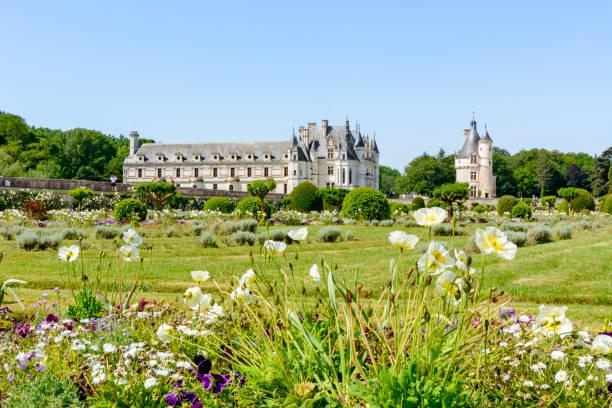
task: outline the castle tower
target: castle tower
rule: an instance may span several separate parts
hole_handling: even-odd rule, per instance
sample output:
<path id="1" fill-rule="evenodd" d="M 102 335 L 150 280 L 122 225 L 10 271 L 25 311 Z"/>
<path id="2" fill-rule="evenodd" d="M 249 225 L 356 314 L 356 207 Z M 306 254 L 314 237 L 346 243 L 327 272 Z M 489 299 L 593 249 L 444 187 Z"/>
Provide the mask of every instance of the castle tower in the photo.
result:
<path id="1" fill-rule="evenodd" d="M 496 181 L 493 175 L 492 162 L 492 140 L 486 127 L 481 138 L 477 130 L 477 122 L 473 116 L 469 129 L 464 130 L 464 144 L 460 152 L 455 155 L 456 182 L 468 183 L 470 191 L 470 197 L 473 199 L 482 198 L 486 199 L 495 197 L 496 193 L 495 185 Z"/>
<path id="2" fill-rule="evenodd" d="M 129 155 L 134 155 L 138 150 L 138 139 L 139 135 L 137 131 L 131 131 L 129 137 L 130 135 Z"/>

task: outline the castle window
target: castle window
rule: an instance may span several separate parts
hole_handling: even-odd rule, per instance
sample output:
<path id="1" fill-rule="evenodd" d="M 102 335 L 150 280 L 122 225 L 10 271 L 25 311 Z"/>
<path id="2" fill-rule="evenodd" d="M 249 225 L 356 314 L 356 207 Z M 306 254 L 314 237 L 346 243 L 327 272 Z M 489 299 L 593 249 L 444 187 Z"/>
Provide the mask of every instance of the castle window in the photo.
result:
<path id="1" fill-rule="evenodd" d="M 342 184 L 345 184 L 346 182 L 346 173 L 345 169 L 342 169 Z"/>
<path id="2" fill-rule="evenodd" d="M 349 169 L 349 176 L 348 181 L 349 179 L 349 184 L 352 184 L 352 169 Z"/>
<path id="3" fill-rule="evenodd" d="M 229 187 L 229 191 L 233 191 L 233 188 L 234 186 L 230 184 Z"/>
<path id="4" fill-rule="evenodd" d="M 138 176 L 138 178 L 142 178 L 142 176 L 143 172 L 141 168 L 139 168 L 137 172 Z"/>
<path id="5" fill-rule="evenodd" d="M 346 158 L 345 154 L 342 155 L 342 160 L 345 160 Z"/>
<path id="6" fill-rule="evenodd" d="M 288 185 L 285 183 L 283 187 L 284 194 L 287 194 L 288 192 Z"/>
<path id="7" fill-rule="evenodd" d="M 231 168 L 230 171 L 230 177 L 235 177 L 235 168 Z"/>
<path id="8" fill-rule="evenodd" d="M 284 167 L 284 176 L 287 177 L 288 175 L 288 167 Z"/>
<path id="9" fill-rule="evenodd" d="M 176 170 L 176 177 L 179 178 L 181 177 L 181 170 L 182 169 L 178 168 Z"/>
<path id="10" fill-rule="evenodd" d="M 199 170 L 200 169 L 196 168 L 194 170 L 194 177 L 197 177 L 195 178 L 199 177 Z"/>
<path id="11" fill-rule="evenodd" d="M 477 164 L 477 157 L 474 153 L 471 157 L 471 164 Z"/>
<path id="12" fill-rule="evenodd" d="M 297 175 L 297 171 L 295 169 L 293 172 L 294 177 L 295 176 Z"/>
<path id="13" fill-rule="evenodd" d="M 160 178 L 162 177 L 162 170 L 163 169 L 159 168 L 157 170 L 157 177 Z"/>
<path id="14" fill-rule="evenodd" d="M 329 159 L 333 159 L 334 157 L 334 152 L 333 150 L 330 150 L 329 149 L 328 154 L 327 158 Z"/>
<path id="15" fill-rule="evenodd" d="M 266 166 L 266 168 L 264 168 L 264 177 L 268 177 L 269 175 L 269 170 Z"/>
<path id="16" fill-rule="evenodd" d="M 285 154 L 284 157 L 285 160 L 289 159 L 288 158 L 288 154 Z"/>
<path id="17" fill-rule="evenodd" d="M 249 168 L 247 168 L 247 177 L 252 177 L 252 170 L 249 166 Z"/>
<path id="18" fill-rule="evenodd" d="M 471 172 L 470 173 L 470 180 L 473 181 L 477 180 L 477 172 L 473 171 Z"/>
<path id="19" fill-rule="evenodd" d="M 213 177 L 218 177 L 218 170 L 217 168 L 213 168 Z"/>
<path id="20" fill-rule="evenodd" d="M 470 196 L 472 197 L 476 197 L 477 195 L 477 187 L 475 186 L 471 186 L 470 189 Z"/>
<path id="21" fill-rule="evenodd" d="M 332 166 L 328 166 L 328 175 L 333 175 L 334 173 L 334 167 Z"/>
<path id="22" fill-rule="evenodd" d="M 213 184 L 213 190 L 217 190 L 218 189 L 218 185 L 217 184 Z"/>
<path id="23" fill-rule="evenodd" d="M 293 160 L 296 161 L 297 160 L 297 156 L 295 155 L 293 155 Z"/>

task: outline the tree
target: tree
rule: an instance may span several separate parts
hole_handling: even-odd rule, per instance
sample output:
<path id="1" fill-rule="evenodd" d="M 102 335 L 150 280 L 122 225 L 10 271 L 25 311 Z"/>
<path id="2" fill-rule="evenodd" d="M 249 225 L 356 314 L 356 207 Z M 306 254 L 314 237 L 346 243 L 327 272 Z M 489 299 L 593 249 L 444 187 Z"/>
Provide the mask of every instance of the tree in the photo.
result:
<path id="1" fill-rule="evenodd" d="M 267 180 L 256 180 L 251 183 L 247 186 L 248 191 L 252 196 L 256 197 L 260 200 L 261 206 L 262 218 L 266 216 L 265 198 L 268 193 L 276 188 L 276 183 L 272 178 Z"/>
<path id="2" fill-rule="evenodd" d="M 446 204 L 447 212 L 449 218 L 453 218 L 453 204 L 457 202 L 460 211 L 461 206 L 469 197 L 469 188 L 468 183 L 448 183 L 436 188 L 433 192 L 433 196 L 441 200 Z"/>
<path id="3" fill-rule="evenodd" d="M 537 185 L 536 176 L 535 172 L 531 169 L 527 167 L 520 167 L 514 171 L 513 176 L 516 181 L 517 190 L 519 197 L 529 196 L 533 195 L 537 190 Z"/>
<path id="4" fill-rule="evenodd" d="M 509 162 L 510 155 L 508 151 L 494 147 L 492 156 L 493 172 L 496 178 L 496 191 L 498 196 L 509 195 L 513 195 L 517 194 L 516 182 L 514 178 L 512 169 Z"/>
<path id="5" fill-rule="evenodd" d="M 78 187 L 78 188 L 73 189 L 68 191 L 68 194 L 74 199 L 78 202 L 78 209 L 80 212 L 82 205 L 82 203 L 84 200 L 93 196 L 93 192 L 91 189 Z"/>
<path id="6" fill-rule="evenodd" d="M 592 183 L 592 191 L 594 196 L 599 197 L 606 195 L 609 191 L 610 183 L 609 185 L 610 162 L 612 158 L 612 147 L 608 147 L 600 156 L 595 157 L 595 162 Z"/>
<path id="7" fill-rule="evenodd" d="M 136 193 L 143 199 L 149 200 L 153 205 L 156 210 L 158 210 L 172 197 L 176 194 L 177 188 L 173 183 L 161 182 L 148 182 L 136 186 Z"/>
<path id="8" fill-rule="evenodd" d="M 567 167 L 566 172 L 569 186 L 579 188 L 585 188 L 585 174 L 582 169 L 578 164 L 572 164 Z"/>
<path id="9" fill-rule="evenodd" d="M 537 159 L 535 163 L 535 169 L 537 184 L 540 190 L 540 197 L 544 197 L 544 192 L 547 185 L 551 178 L 552 169 L 552 165 L 546 151 L 542 149 L 539 151 Z"/>
<path id="10" fill-rule="evenodd" d="M 443 157 L 435 157 L 424 154 L 412 160 L 405 169 L 405 175 L 398 179 L 399 189 L 404 192 L 415 192 L 421 194 L 431 195 L 436 187 L 446 183 L 451 183 L 455 181 L 454 159 L 454 155 Z"/>
<path id="11" fill-rule="evenodd" d="M 571 203 L 574 198 L 578 197 L 579 193 L 579 189 L 572 187 L 565 187 L 567 188 L 562 188 L 557 191 L 558 196 L 567 200 L 570 210 L 571 208 Z"/>
<path id="12" fill-rule="evenodd" d="M 379 165 L 379 190 L 385 194 L 398 191 L 397 184 L 397 180 L 401 175 L 400 171 L 384 165 Z"/>
<path id="13" fill-rule="evenodd" d="M 317 191 L 317 195 L 327 204 L 333 206 L 337 211 L 342 205 L 342 203 L 345 197 L 349 192 L 349 189 L 339 188 L 324 188 Z"/>

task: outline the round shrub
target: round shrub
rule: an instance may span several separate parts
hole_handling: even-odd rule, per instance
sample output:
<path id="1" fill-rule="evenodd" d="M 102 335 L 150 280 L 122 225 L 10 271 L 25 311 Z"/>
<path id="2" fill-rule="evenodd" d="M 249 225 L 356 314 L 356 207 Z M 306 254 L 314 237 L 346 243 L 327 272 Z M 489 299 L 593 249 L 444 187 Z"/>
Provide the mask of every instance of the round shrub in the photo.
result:
<path id="1" fill-rule="evenodd" d="M 604 206 L 603 208 L 603 212 L 605 212 L 609 214 L 612 214 L 612 194 L 609 194 L 605 200 Z"/>
<path id="2" fill-rule="evenodd" d="M 230 239 L 237 245 L 242 246 L 248 245 L 252 247 L 257 240 L 257 236 L 253 233 L 245 231 L 237 231 L 231 235 Z"/>
<path id="3" fill-rule="evenodd" d="M 182 195 L 178 193 L 177 193 L 170 197 L 167 201 L 168 206 L 172 209 L 184 209 L 187 205 L 189 200 L 185 197 Z"/>
<path id="4" fill-rule="evenodd" d="M 343 218 L 348 218 L 360 220 L 370 220 L 375 219 L 379 220 L 388 219 L 390 215 L 390 209 L 388 201 L 383 193 L 373 188 L 367 187 L 362 187 L 353 190 L 344 198 L 341 214 Z"/>
<path id="5" fill-rule="evenodd" d="M 244 198 L 237 203 L 236 208 L 236 212 L 239 217 L 243 218 L 256 217 L 260 213 L 261 209 L 261 201 L 256 197 L 250 196 Z M 270 218 L 272 211 L 272 207 L 266 200 L 264 203 L 265 206 L 266 218 Z"/>
<path id="6" fill-rule="evenodd" d="M 223 197 L 214 197 L 209 199 L 208 199 L 204 205 L 204 210 L 214 211 L 218 211 L 224 213 L 231 213 L 234 209 L 234 205 L 230 199 Z"/>
<path id="7" fill-rule="evenodd" d="M 545 226 L 540 225 L 529 229 L 527 234 L 530 242 L 533 244 L 538 244 L 550 242 L 552 238 L 552 232 L 550 228 Z"/>
<path id="8" fill-rule="evenodd" d="M 391 216 L 400 216 L 408 214 L 409 210 L 409 206 L 403 203 L 390 201 L 389 203 Z"/>
<path id="9" fill-rule="evenodd" d="M 425 203 L 423 198 L 421 197 L 415 197 L 411 202 L 411 209 L 414 211 L 425 207 Z"/>
<path id="10" fill-rule="evenodd" d="M 515 197 L 510 195 L 505 195 L 500 198 L 498 202 L 497 208 L 498 214 L 503 216 L 506 212 L 510 213 L 514 207 L 514 206 L 518 204 L 519 200 Z"/>
<path id="11" fill-rule="evenodd" d="M 569 213 L 569 204 L 567 200 L 568 199 L 563 199 L 559 204 L 557 207 L 557 209 L 559 212 L 563 212 L 567 214 Z"/>
<path id="12" fill-rule="evenodd" d="M 305 181 L 299 184 L 293 189 L 289 195 L 289 199 L 290 201 L 288 207 L 289 209 L 303 212 L 318 211 L 322 210 L 322 199 L 317 193 L 317 188 L 314 184 Z"/>
<path id="13" fill-rule="evenodd" d="M 487 208 L 485 206 L 478 204 L 473 207 L 473 211 L 479 214 L 481 214 L 487 211 Z"/>
<path id="14" fill-rule="evenodd" d="M 512 208 L 511 215 L 514 218 L 522 218 L 527 219 L 531 218 L 532 212 L 532 210 L 530 206 L 526 203 L 522 201 L 518 203 Z"/>
<path id="15" fill-rule="evenodd" d="M 118 221 L 125 221 L 130 222 L 136 220 L 144 221 L 147 216 L 147 208 L 145 204 L 141 201 L 137 199 L 132 198 L 128 198 L 121 201 L 115 206 L 114 213 L 115 219 Z"/>
<path id="16" fill-rule="evenodd" d="M 556 196 L 552 195 L 548 195 L 550 196 L 545 196 L 541 198 L 541 203 L 549 208 L 553 208 L 555 204 L 556 200 Z"/>
<path id="17" fill-rule="evenodd" d="M 444 208 L 446 207 L 446 204 L 440 200 L 435 198 L 429 200 L 426 205 L 427 208 L 431 208 L 435 207 Z"/>
<path id="18" fill-rule="evenodd" d="M 593 197 L 589 191 L 582 189 L 576 188 L 578 194 L 575 198 L 571 200 L 571 205 L 572 211 L 576 212 L 580 212 L 585 209 L 593 211 L 595 210 L 595 202 Z"/>

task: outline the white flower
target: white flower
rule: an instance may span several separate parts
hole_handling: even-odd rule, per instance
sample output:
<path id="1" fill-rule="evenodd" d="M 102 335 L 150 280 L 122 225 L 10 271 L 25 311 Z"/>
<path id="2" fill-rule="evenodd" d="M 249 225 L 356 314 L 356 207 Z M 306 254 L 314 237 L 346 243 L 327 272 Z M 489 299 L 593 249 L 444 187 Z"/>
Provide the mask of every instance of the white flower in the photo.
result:
<path id="1" fill-rule="evenodd" d="M 155 386 L 158 382 L 156 378 L 151 377 L 146 379 L 143 384 L 146 389 L 148 389 Z"/>
<path id="2" fill-rule="evenodd" d="M 263 247 L 267 256 L 282 255 L 285 250 L 287 246 L 284 242 L 275 241 L 271 240 L 268 240 L 264 242 Z"/>
<path id="3" fill-rule="evenodd" d="M 402 250 L 407 249 L 414 249 L 419 240 L 417 236 L 413 235 L 409 235 L 402 231 L 393 231 L 388 235 L 388 239 L 391 243 L 395 247 Z"/>
<path id="4" fill-rule="evenodd" d="M 538 373 L 542 370 L 547 368 L 547 366 L 546 364 L 542 362 L 538 362 L 538 363 L 532 365 L 531 368 L 533 371 Z"/>
<path id="5" fill-rule="evenodd" d="M 195 286 L 187 289 L 184 295 L 184 301 L 187 306 L 193 310 L 203 312 L 209 308 L 212 301 L 212 294 L 204 294 L 199 287 Z"/>
<path id="6" fill-rule="evenodd" d="M 572 323 L 565 316 L 566 307 L 552 307 L 541 305 L 539 309 L 539 313 L 535 320 L 536 331 L 546 337 L 550 337 L 555 335 L 559 335 L 562 337 L 569 335 L 573 329 Z"/>
<path id="7" fill-rule="evenodd" d="M 245 287 L 251 287 L 253 283 L 254 283 L 256 279 L 256 275 L 254 270 L 252 269 L 248 269 L 241 277 L 239 283 L 240 286 Z"/>
<path id="8" fill-rule="evenodd" d="M 558 350 L 554 350 L 553 352 L 552 350 L 550 357 L 554 360 L 558 361 L 562 361 L 565 357 L 565 355 L 563 351 Z"/>
<path id="9" fill-rule="evenodd" d="M 124 245 L 119 248 L 120 253 L 122 257 L 124 260 L 129 262 L 135 259 L 139 259 L 139 251 L 137 247 L 136 246 L 128 245 Z"/>
<path id="10" fill-rule="evenodd" d="M 599 358 L 596 362 L 596 367 L 602 369 L 602 370 L 606 370 L 610 368 L 610 363 L 608 360 L 601 358 Z"/>
<path id="11" fill-rule="evenodd" d="M 608 383 L 612 383 L 612 373 L 607 375 L 606 376 L 606 382 Z"/>
<path id="12" fill-rule="evenodd" d="M 562 370 L 559 370 L 555 375 L 555 382 L 562 382 L 566 381 L 567 377 L 567 375 L 566 371 Z"/>
<path id="13" fill-rule="evenodd" d="M 302 228 L 296 229 L 288 231 L 287 234 L 292 240 L 296 241 L 300 241 L 305 240 L 308 234 L 308 230 L 306 226 Z"/>
<path id="14" fill-rule="evenodd" d="M 233 291 L 230 296 L 232 300 L 233 300 L 238 303 L 242 303 L 249 304 L 252 302 L 253 298 L 252 294 L 250 294 L 250 291 L 248 287 L 244 288 L 240 286 Z"/>
<path id="15" fill-rule="evenodd" d="M 164 343 L 171 343 L 174 338 L 174 330 L 170 325 L 166 324 L 161 324 L 158 329 L 156 333 L 159 340 Z"/>
<path id="16" fill-rule="evenodd" d="M 62 261 L 72 262 L 77 259 L 78 255 L 79 255 L 80 247 L 76 245 L 72 245 L 69 247 L 63 246 L 59 249 L 58 254 L 59 259 L 64 260 Z"/>
<path id="17" fill-rule="evenodd" d="M 94 377 L 92 379 L 92 383 L 95 385 L 99 384 L 105 380 L 106 378 L 106 376 L 104 372 L 100 373 Z"/>
<path id="18" fill-rule="evenodd" d="M 421 256 L 418 262 L 418 267 L 420 271 L 425 271 L 431 275 L 438 275 L 443 271 L 454 266 L 455 262 L 444 246 L 435 241 L 431 241 L 428 248 L 427 252 Z"/>
<path id="19" fill-rule="evenodd" d="M 545 390 L 550 388 L 548 384 L 542 384 L 540 387 L 540 389 L 544 389 Z"/>
<path id="20" fill-rule="evenodd" d="M 433 207 L 431 208 L 422 208 L 416 211 L 413 215 L 417 223 L 422 226 L 426 226 L 430 227 L 442 223 L 446 217 L 447 213 L 444 209 L 437 207 Z"/>
<path id="21" fill-rule="evenodd" d="M 518 360 L 514 360 L 509 363 L 509 365 L 513 367 L 518 367 L 520 363 L 519 362 Z"/>
<path id="22" fill-rule="evenodd" d="M 463 250 L 459 250 L 459 252 L 456 248 L 454 251 L 455 259 L 456 263 L 455 263 L 458 268 L 464 271 L 467 271 L 471 274 L 473 274 L 477 271 L 475 269 L 470 267 L 468 271 L 468 257 Z"/>
<path id="23" fill-rule="evenodd" d="M 211 306 L 207 313 L 205 317 L 205 324 L 211 324 L 216 322 L 219 318 L 224 316 L 223 310 L 222 306 L 219 305 L 215 303 L 213 306 Z"/>
<path id="24" fill-rule="evenodd" d="M 462 296 L 462 287 L 463 283 L 462 279 L 457 277 L 453 272 L 449 271 L 443 271 L 439 276 L 436 281 L 436 290 L 438 294 L 442 297 L 446 298 L 452 305 L 456 305 L 460 303 Z"/>
<path id="25" fill-rule="evenodd" d="M 132 229 L 128 229 L 127 231 L 124 231 L 123 236 L 123 240 L 129 245 L 137 246 L 141 244 L 142 240 L 140 236 L 136 233 L 136 231 Z"/>
<path id="26" fill-rule="evenodd" d="M 593 340 L 591 348 L 597 353 L 602 354 L 608 354 L 612 353 L 612 337 L 604 334 L 600 334 Z"/>
<path id="27" fill-rule="evenodd" d="M 315 264 L 313 264 L 309 272 L 310 277 L 312 277 L 313 281 L 318 284 L 321 284 L 322 282 L 318 268 L 319 267 Z"/>
<path id="28" fill-rule="evenodd" d="M 591 355 L 584 355 L 578 357 L 578 366 L 582 367 L 582 368 L 586 367 L 587 362 L 588 363 L 591 363 L 593 359 L 593 356 Z"/>
<path id="29" fill-rule="evenodd" d="M 504 233 L 493 227 L 488 227 L 484 230 L 478 229 L 475 235 L 477 245 L 483 254 L 489 254 L 494 253 L 504 259 L 509 260 L 513 259 L 516 255 L 517 247 L 515 244 L 508 240 Z"/>
<path id="30" fill-rule="evenodd" d="M 534 383 L 532 381 L 528 380 L 527 380 L 523 382 L 523 385 L 526 387 L 530 387 L 530 388 L 534 386 Z"/>
<path id="31" fill-rule="evenodd" d="M 110 343 L 105 343 L 103 346 L 103 352 L 106 354 L 112 353 L 117 351 L 117 347 Z"/>
<path id="32" fill-rule="evenodd" d="M 193 280 L 196 282 L 200 284 L 210 279 L 210 275 L 208 271 L 191 271 L 191 275 Z"/>

